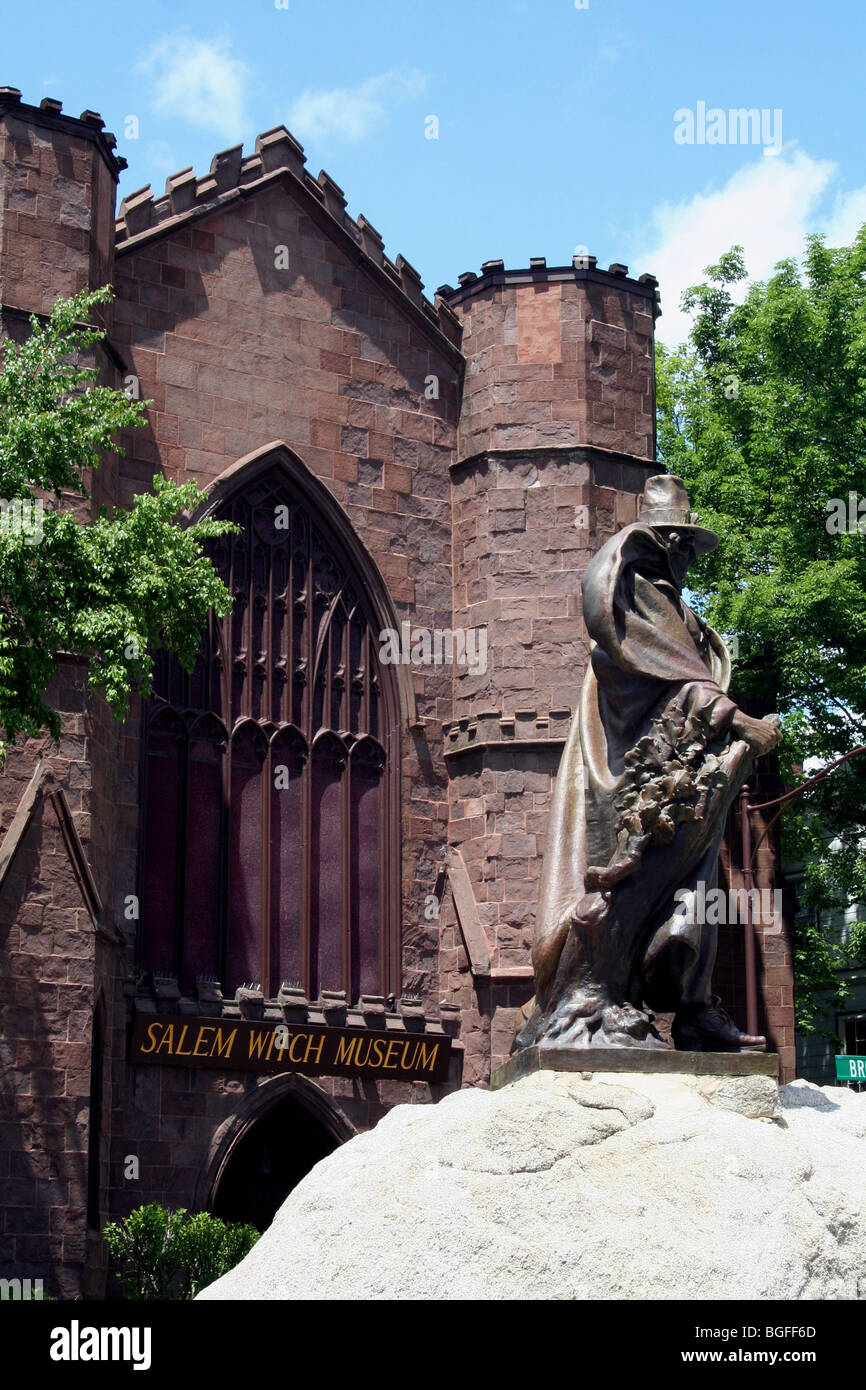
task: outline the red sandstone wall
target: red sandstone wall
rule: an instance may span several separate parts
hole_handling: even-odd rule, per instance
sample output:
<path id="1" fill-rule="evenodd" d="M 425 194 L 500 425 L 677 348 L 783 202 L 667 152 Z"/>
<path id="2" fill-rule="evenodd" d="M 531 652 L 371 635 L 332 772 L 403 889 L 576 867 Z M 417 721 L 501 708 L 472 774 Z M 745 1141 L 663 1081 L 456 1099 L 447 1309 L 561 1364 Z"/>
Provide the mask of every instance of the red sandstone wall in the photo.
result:
<path id="1" fill-rule="evenodd" d="M 450 777 L 449 840 L 468 870 L 477 934 L 490 957 L 491 977 L 473 976 L 466 929 L 449 897 L 441 916 L 440 969 L 451 1000 L 462 1008 L 467 1082 L 481 1084 L 508 1055 L 521 1009 L 532 993 L 530 948 L 553 782 L 590 651 L 581 609 L 580 580 L 590 557 L 614 532 L 636 518 L 637 497 L 651 472 L 653 436 L 652 360 L 653 286 L 577 271 L 500 272 L 494 265 L 478 282 L 461 276 L 461 290 L 447 296 L 463 324 L 463 347 L 467 359 L 457 461 L 452 467 L 454 519 L 454 625 L 487 631 L 487 671 L 455 673 L 453 720 L 444 742 Z"/>
<path id="2" fill-rule="evenodd" d="M 779 853 L 778 824 L 762 841 L 762 836 L 772 812 L 752 814 L 752 844 L 757 847 L 754 870 L 754 887 L 769 890 L 774 884 L 783 890 L 783 915 L 781 923 L 756 921 L 754 933 L 758 999 L 759 1005 L 758 1031 L 768 1036 L 768 1048 L 779 1053 L 781 1081 L 792 1081 L 796 1074 L 796 1048 L 794 1031 L 793 962 L 791 939 L 793 908 L 789 893 L 785 892 Z M 746 1029 L 745 954 L 745 926 L 739 922 L 719 928 L 719 946 L 713 986 L 741 1028 Z M 737 890 L 743 887 L 740 813 L 738 804 L 731 813 L 720 859 L 720 886 Z M 750 780 L 751 803 L 757 804 L 778 797 L 783 789 L 772 765 L 773 759 L 762 763 L 760 775 Z"/>
<path id="3" fill-rule="evenodd" d="M 517 1010 L 532 995 L 529 955 L 553 783 L 590 651 L 582 619 L 580 580 L 590 557 L 615 531 L 635 518 L 637 497 L 652 469 L 591 450 L 538 450 L 508 455 L 493 453 L 454 467 L 456 624 L 485 627 L 490 635 L 486 676 L 459 675 L 455 682 L 455 718 L 447 732 L 445 748 L 450 773 L 451 811 L 449 841 L 463 856 L 494 970 L 523 973 L 524 981 L 502 976 L 477 995 L 453 905 L 449 900 L 442 918 L 440 969 L 449 982 L 449 996 L 463 1011 L 468 1075 L 480 1081 L 507 1056 L 517 1024 Z"/>
<path id="4" fill-rule="evenodd" d="M 476 284 L 468 283 L 450 301 L 463 322 L 463 348 L 467 363 L 467 382 L 460 422 L 460 458 L 467 458 L 489 449 L 526 448 L 529 433 L 537 446 L 591 445 L 649 459 L 654 456 L 653 301 L 651 286 L 593 271 L 544 271 L 518 281 L 514 272 L 488 274 Z"/>
<path id="5" fill-rule="evenodd" d="M 9 969 L 2 993 L 2 1063 L 0 1078 L 4 1100 L 0 1152 L 5 1227 L 0 1238 L 0 1261 L 9 1277 L 44 1278 L 46 1291 L 57 1297 L 73 1297 L 81 1291 L 86 1250 L 85 1226 L 91 1010 L 95 973 L 96 940 L 65 851 L 55 813 L 48 802 L 41 803 L 0 892 L 0 936 Z"/>
<path id="6" fill-rule="evenodd" d="M 104 123 L 95 114 L 83 124 L 50 111 L 37 112 L 30 106 L 17 113 L 20 98 L 8 87 L 0 92 L 0 302 L 31 312 L 48 313 L 58 295 L 67 296 L 109 282 L 114 235 L 113 219 L 116 176 L 122 165 L 109 154 L 115 138 L 99 134 Z"/>
<path id="7" fill-rule="evenodd" d="M 140 379 L 142 397 L 152 399 L 148 429 L 131 435 L 120 485 L 121 502 L 149 485 L 155 471 L 205 486 L 239 458 L 277 438 L 284 440 L 342 504 L 383 576 L 399 616 L 430 629 L 451 627 L 451 507 L 448 468 L 456 441 L 459 365 L 452 351 L 410 319 L 333 241 L 304 206 L 280 185 L 190 225 L 179 225 L 144 243 L 118 249 L 114 333 L 119 347 Z M 413 673 L 420 717 L 429 720 L 424 730 L 404 731 L 403 873 L 405 985 L 438 1007 L 436 922 L 426 921 L 420 909 L 437 852 L 444 842 L 448 810 L 441 751 L 441 723 L 452 713 L 451 677 L 447 668 L 417 667 Z M 275 269 L 275 246 L 289 247 L 290 269 Z M 425 396 L 425 381 L 437 378 L 439 399 Z"/>

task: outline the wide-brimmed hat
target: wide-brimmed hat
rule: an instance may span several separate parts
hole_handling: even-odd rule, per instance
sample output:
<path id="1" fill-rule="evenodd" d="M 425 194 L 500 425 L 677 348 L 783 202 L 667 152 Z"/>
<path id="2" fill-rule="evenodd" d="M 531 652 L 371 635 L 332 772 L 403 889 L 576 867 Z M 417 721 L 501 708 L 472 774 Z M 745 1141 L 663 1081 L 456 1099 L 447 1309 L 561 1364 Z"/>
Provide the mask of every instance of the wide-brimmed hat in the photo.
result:
<path id="1" fill-rule="evenodd" d="M 708 529 L 699 525 L 699 515 L 690 509 L 689 499 L 682 480 L 675 475 L 661 474 L 648 479 L 639 501 L 638 520 L 642 523 L 661 530 L 674 530 L 690 533 L 694 539 L 696 555 L 700 556 L 714 549 L 719 543 L 719 537 Z"/>

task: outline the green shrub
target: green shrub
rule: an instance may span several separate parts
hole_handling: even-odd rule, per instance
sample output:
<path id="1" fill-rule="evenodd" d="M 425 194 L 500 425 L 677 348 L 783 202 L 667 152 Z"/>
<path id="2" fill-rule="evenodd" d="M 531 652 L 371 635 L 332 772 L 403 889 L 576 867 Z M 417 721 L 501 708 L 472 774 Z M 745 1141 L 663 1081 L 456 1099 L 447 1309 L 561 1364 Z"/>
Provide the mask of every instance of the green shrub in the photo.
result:
<path id="1" fill-rule="evenodd" d="M 226 1222 L 205 1212 L 190 1214 L 184 1209 L 169 1211 L 155 1202 L 136 1209 L 124 1220 L 107 1224 L 103 1232 L 110 1251 L 120 1265 L 119 1277 L 128 1298 L 134 1300 L 173 1299 L 192 1299 L 202 1289 L 232 1268 L 247 1254 L 260 1236 L 253 1226 Z"/>
<path id="2" fill-rule="evenodd" d="M 238 1223 L 227 1223 L 205 1211 L 190 1216 L 180 1230 L 178 1236 L 179 1259 L 182 1276 L 182 1298 L 193 1299 L 199 1291 L 226 1273 L 243 1259 L 259 1238 L 260 1233 L 254 1226 Z"/>
<path id="3" fill-rule="evenodd" d="M 129 1299 L 138 1300 L 170 1298 L 169 1288 L 178 1268 L 177 1235 L 186 1214 L 185 1210 L 170 1212 L 154 1202 L 136 1209 L 121 1222 L 105 1224 L 104 1234 L 110 1253 L 121 1265 L 120 1280 Z"/>

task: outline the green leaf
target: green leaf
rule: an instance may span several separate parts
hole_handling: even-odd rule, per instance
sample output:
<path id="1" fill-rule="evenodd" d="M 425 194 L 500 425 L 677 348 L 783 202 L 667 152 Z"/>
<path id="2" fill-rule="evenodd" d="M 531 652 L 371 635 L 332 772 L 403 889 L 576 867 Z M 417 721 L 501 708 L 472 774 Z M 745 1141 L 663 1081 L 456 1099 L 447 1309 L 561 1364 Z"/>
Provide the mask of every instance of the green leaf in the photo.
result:
<path id="1" fill-rule="evenodd" d="M 60 718 L 44 696 L 63 651 L 86 657 L 91 687 L 102 691 L 115 716 L 125 716 L 132 693 L 149 694 L 154 650 L 162 642 L 189 671 L 194 664 L 210 610 L 224 617 L 232 600 L 206 553 L 206 542 L 237 527 L 208 518 L 190 525 L 185 516 L 205 498 L 194 482 L 179 485 L 157 476 L 151 492 L 135 497 L 131 508 L 106 511 L 91 519 L 85 477 L 109 451 L 119 454 L 118 432 L 144 425 L 149 401 L 131 401 L 122 391 L 98 384 L 91 349 L 105 337 L 104 330 L 85 321 L 113 296 L 109 286 L 57 302 L 46 323 L 31 317 L 31 334 L 22 345 L 3 341 L 0 380 L 0 497 L 8 503 L 0 535 L 0 755 L 17 735 L 60 734 Z"/>
<path id="2" fill-rule="evenodd" d="M 866 497 L 866 227 L 849 248 L 828 248 L 821 236 L 808 237 L 801 261 L 781 260 L 765 283 L 749 283 L 739 304 L 731 292 L 747 278 L 742 248 L 735 247 L 707 270 L 708 282 L 685 293 L 693 324 L 686 344 L 657 352 L 658 442 L 663 465 L 683 478 L 702 522 L 718 532 L 722 544 L 690 571 L 688 584 L 699 608 L 716 629 L 738 637 L 731 693 L 757 713 L 779 710 L 785 735 L 780 754 L 782 771 L 793 785 L 801 781 L 803 762 L 824 763 L 866 742 L 866 534 L 828 529 L 833 499 L 847 500 Z M 866 899 L 866 756 L 854 760 L 784 812 L 783 843 L 786 862 L 804 864 L 806 904 L 840 908 Z M 799 1027 L 823 1028 L 817 996 L 839 984 L 836 972 L 852 958 L 850 948 L 840 954 L 824 931 L 811 927 L 800 932 L 795 958 Z"/>

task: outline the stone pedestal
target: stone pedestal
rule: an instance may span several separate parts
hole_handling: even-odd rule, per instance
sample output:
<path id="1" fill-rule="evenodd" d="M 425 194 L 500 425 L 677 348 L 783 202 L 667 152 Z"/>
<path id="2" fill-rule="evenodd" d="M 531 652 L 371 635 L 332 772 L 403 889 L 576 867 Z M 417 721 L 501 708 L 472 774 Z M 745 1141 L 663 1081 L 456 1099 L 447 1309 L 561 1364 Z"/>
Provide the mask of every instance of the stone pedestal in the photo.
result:
<path id="1" fill-rule="evenodd" d="M 370 1132 L 350 1140 L 320 1162 L 291 1193 L 270 1227 L 240 1264 L 198 1296 L 205 1300 L 426 1300 L 555 1301 L 562 1303 L 616 1300 L 621 1307 L 648 1300 L 688 1300 L 700 1322 L 699 1303 L 740 1299 L 761 1307 L 776 1301 L 861 1300 L 866 1296 L 866 1118 L 862 1097 L 842 1087 L 822 1089 L 800 1082 L 778 1089 L 773 1075 L 707 1075 L 630 1071 L 590 1074 L 544 1068 L 491 1092 L 474 1086 L 452 1093 L 435 1105 L 398 1105 Z M 771 1059 L 726 1054 L 717 1061 L 730 1068 Z M 619 1049 L 624 1065 L 636 1066 L 635 1049 Z"/>
<path id="2" fill-rule="evenodd" d="M 763 1052 L 696 1052 L 657 1048 L 561 1048 L 534 1046 L 517 1052 L 491 1075 L 491 1089 L 498 1089 L 537 1071 L 553 1071 L 586 1073 L 586 1080 L 594 1073 L 653 1073 L 727 1077 L 750 1076 L 767 1076 L 777 1081 L 779 1070 L 779 1054 Z"/>

